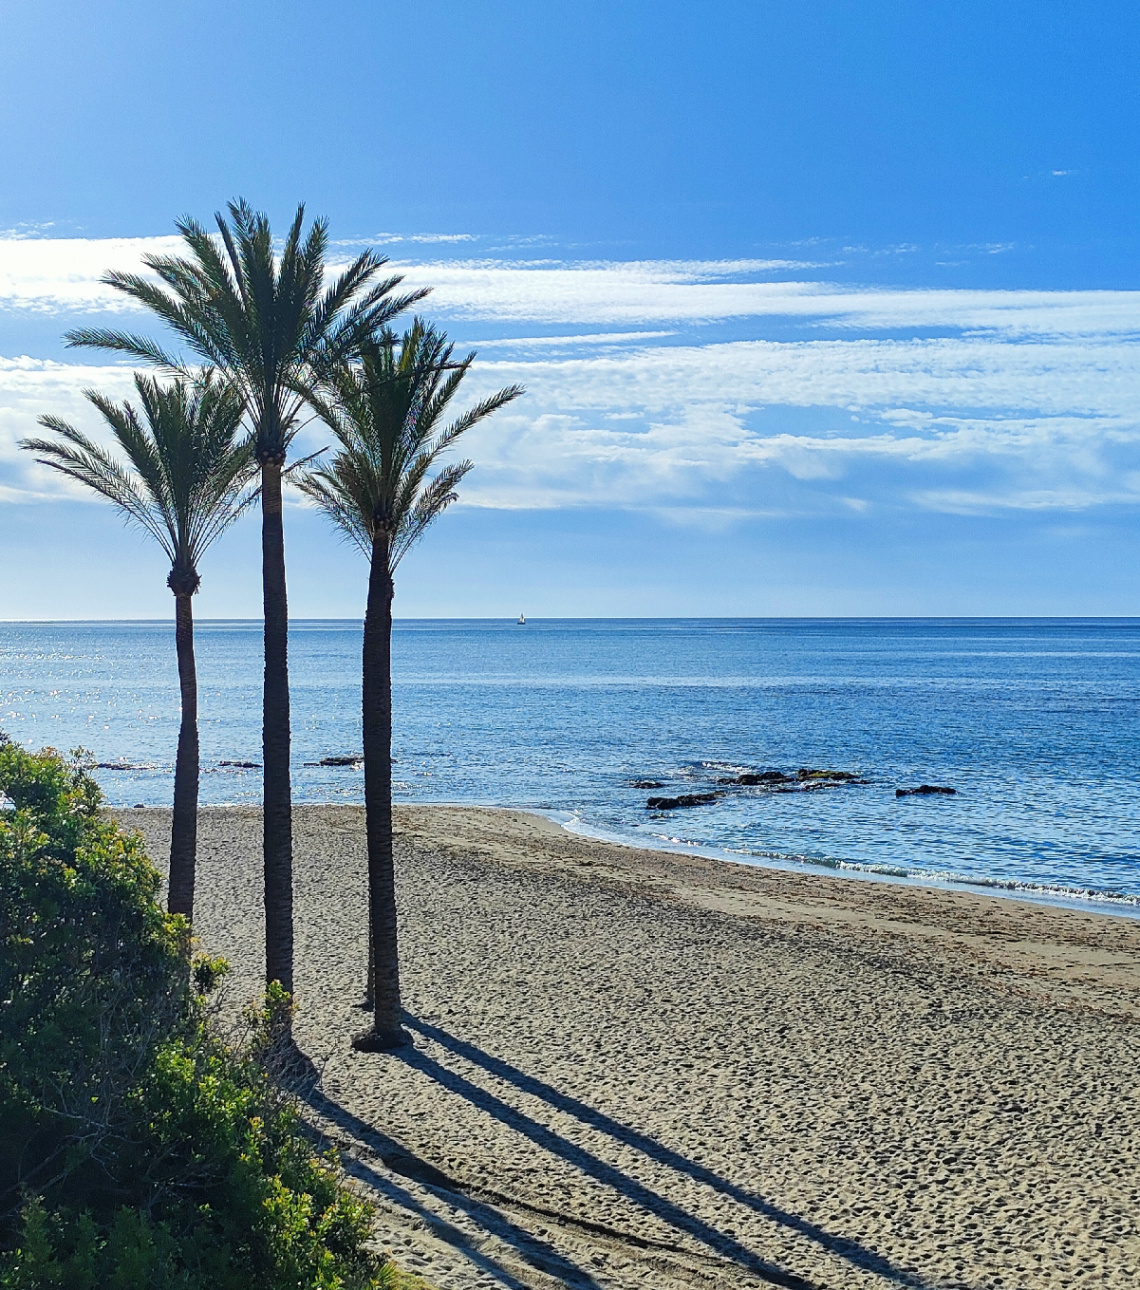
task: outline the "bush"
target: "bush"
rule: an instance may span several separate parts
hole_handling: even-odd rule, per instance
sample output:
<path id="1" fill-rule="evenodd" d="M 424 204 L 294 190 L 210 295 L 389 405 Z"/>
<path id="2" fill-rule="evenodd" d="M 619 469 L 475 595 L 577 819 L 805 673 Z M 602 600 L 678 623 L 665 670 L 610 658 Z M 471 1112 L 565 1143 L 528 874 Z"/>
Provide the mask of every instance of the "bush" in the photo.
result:
<path id="1" fill-rule="evenodd" d="M 285 1290 L 392 1286 L 395 1273 L 367 1249 L 372 1210 L 342 1187 L 333 1160 L 316 1153 L 293 1106 L 274 1086 L 255 1056 L 279 1023 L 288 999 L 273 995 L 249 1017 L 252 1039 L 242 1047 L 223 1042 L 212 1024 L 204 996 L 225 971 L 221 960 L 189 961 L 189 929 L 181 918 L 164 914 L 156 900 L 160 880 L 136 839 L 99 817 L 100 791 L 82 769 L 49 751 L 33 754 L 0 742 L 0 792 L 9 804 L 0 809 L 0 1251 L 0 1287 L 94 1289 Z"/>

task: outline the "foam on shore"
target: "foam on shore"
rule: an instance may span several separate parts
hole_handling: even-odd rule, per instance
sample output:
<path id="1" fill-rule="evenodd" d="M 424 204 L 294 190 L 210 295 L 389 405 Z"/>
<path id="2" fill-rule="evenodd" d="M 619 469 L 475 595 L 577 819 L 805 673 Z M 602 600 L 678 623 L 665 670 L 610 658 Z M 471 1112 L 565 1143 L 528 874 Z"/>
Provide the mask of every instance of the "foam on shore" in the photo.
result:
<path id="1" fill-rule="evenodd" d="M 974 876 L 947 870 L 934 870 L 898 864 L 861 862 L 820 855 L 764 850 L 720 848 L 674 835 L 655 833 L 640 836 L 600 828 L 585 821 L 572 812 L 541 812 L 575 834 L 601 841 L 644 849 L 658 848 L 735 863 L 763 866 L 795 871 L 816 869 L 858 878 L 973 890 L 1066 908 L 1076 908 L 1140 919 L 1140 897 L 1109 890 L 1038 883 L 1008 878 Z"/>

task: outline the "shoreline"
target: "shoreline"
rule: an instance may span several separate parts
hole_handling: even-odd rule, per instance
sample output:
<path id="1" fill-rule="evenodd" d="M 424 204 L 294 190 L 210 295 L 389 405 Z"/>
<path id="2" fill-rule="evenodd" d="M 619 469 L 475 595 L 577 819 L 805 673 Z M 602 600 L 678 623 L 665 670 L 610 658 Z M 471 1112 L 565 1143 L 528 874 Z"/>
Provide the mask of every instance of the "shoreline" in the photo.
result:
<path id="1" fill-rule="evenodd" d="M 727 864 L 792 873 L 815 874 L 866 882 L 949 891 L 968 891 L 978 895 L 1061 909 L 1071 909 L 1140 921 L 1140 896 L 1000 879 L 986 881 L 935 874 L 890 872 L 885 868 L 852 862 L 824 860 L 787 854 L 737 851 L 704 843 L 657 838 L 651 842 L 634 834 L 591 824 L 568 809 L 441 800 L 429 802 L 396 798 L 393 805 L 399 809 L 501 811 L 535 815 L 553 822 L 571 834 L 613 846 L 702 857 Z M 363 808 L 363 802 L 294 798 L 295 807 Z M 211 803 L 200 810 L 260 809 L 260 802 Z M 108 812 L 143 809 L 159 811 L 170 809 L 164 806 L 127 807 L 107 805 Z"/>
<path id="2" fill-rule="evenodd" d="M 974 893 L 773 869 L 586 840 L 541 815 L 498 809 L 398 806 L 395 818 L 402 982 L 412 1044 L 393 1054 L 355 1053 L 366 946 L 363 808 L 301 805 L 294 810 L 298 1015 L 295 1036 L 321 1076 L 304 1113 L 342 1152 L 346 1168 L 379 1206 L 378 1240 L 442 1290 L 742 1290 L 780 1284 L 823 1290 L 1037 1290 L 1135 1287 L 1140 1269 L 1140 929 L 1134 920 Z M 259 990 L 262 967 L 260 811 L 246 807 L 202 810 L 196 931 L 205 949 L 231 958 L 230 1006 L 238 1007 Z M 113 811 L 143 834 L 160 865 L 169 836 L 169 811 Z"/>
<path id="3" fill-rule="evenodd" d="M 815 873 L 854 880 L 908 886 L 920 886 L 949 891 L 970 891 L 976 894 L 1064 909 L 1074 909 L 1140 920 L 1140 897 L 1113 893 L 999 879 L 989 881 L 921 873 L 896 873 L 854 862 L 822 860 L 774 853 L 738 852 L 708 844 L 658 840 L 651 846 L 634 837 L 579 821 L 576 828 L 570 821 L 559 819 L 560 814 L 574 817 L 574 813 L 530 808 L 471 806 L 466 809 L 511 810 L 528 810 L 552 820 L 574 834 L 618 846 L 696 855 L 726 863 L 798 873 Z M 431 803 L 436 805 L 465 809 L 462 803 Z"/>

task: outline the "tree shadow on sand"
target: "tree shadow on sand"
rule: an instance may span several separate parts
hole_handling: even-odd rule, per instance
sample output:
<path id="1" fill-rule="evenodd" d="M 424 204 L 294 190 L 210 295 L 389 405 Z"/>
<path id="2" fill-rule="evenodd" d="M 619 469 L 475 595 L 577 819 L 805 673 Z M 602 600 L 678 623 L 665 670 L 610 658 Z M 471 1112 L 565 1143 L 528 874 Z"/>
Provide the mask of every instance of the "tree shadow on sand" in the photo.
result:
<path id="1" fill-rule="evenodd" d="M 804 1238 L 853 1266 L 915 1290 L 933 1290 L 933 1285 L 857 1241 L 833 1233 L 725 1179 L 643 1133 L 621 1123 L 440 1028 L 405 1013 L 405 1025 L 434 1043 L 619 1142 L 710 1188 Z M 545 1149 L 570 1162 L 590 1176 L 759 1277 L 777 1285 L 804 1289 L 809 1283 L 754 1255 L 741 1243 L 543 1125 L 416 1049 L 409 1047 L 399 1051 L 398 1057 Z M 940 1290 L 953 1290 L 951 1283 L 939 1281 Z"/>
<path id="2" fill-rule="evenodd" d="M 446 1202 L 466 1215 L 487 1231 L 515 1248 L 526 1263 L 553 1277 L 574 1290 L 603 1290 L 591 1274 L 555 1251 L 551 1245 L 510 1221 L 497 1209 L 466 1194 L 460 1184 L 344 1108 L 314 1087 L 300 1092 L 303 1101 L 378 1157 L 388 1170 L 444 1194 Z M 509 1290 L 528 1290 L 528 1285 L 483 1251 L 468 1234 L 431 1211 L 403 1187 L 358 1158 L 346 1157 L 340 1162 L 345 1171 L 424 1223 L 425 1227 Z"/>

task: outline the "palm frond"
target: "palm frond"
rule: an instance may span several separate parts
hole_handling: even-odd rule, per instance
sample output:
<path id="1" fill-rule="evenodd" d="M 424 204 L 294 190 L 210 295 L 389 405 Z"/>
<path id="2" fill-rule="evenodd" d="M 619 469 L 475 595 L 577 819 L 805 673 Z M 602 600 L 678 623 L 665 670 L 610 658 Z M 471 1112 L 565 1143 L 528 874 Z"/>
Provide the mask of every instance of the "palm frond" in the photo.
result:
<path id="1" fill-rule="evenodd" d="M 246 404 L 241 392 L 208 368 L 194 383 L 180 378 L 165 384 L 139 373 L 134 380 L 140 408 L 125 400 L 121 405 L 94 390 L 86 391 L 86 398 L 102 417 L 126 459 L 119 462 L 84 433 L 56 416 L 43 416 L 39 423 L 56 435 L 56 439 L 26 439 L 20 446 L 43 455 L 38 459 L 108 498 L 129 522 L 140 525 L 161 547 L 176 571 L 195 574 L 203 553 L 258 497 L 252 482 L 257 471 L 252 439 L 240 432 Z"/>
<path id="2" fill-rule="evenodd" d="M 458 499 L 457 486 L 474 465 L 473 461 L 467 460 L 448 467 L 433 479 L 420 493 L 392 545 L 389 562 L 392 573 L 406 554 L 420 539 L 432 523 L 450 505 Z"/>
<path id="3" fill-rule="evenodd" d="M 474 355 L 452 365 L 452 348 L 444 335 L 417 317 L 399 339 L 386 329 L 371 333 L 359 341 L 351 357 L 342 358 L 323 373 L 320 390 L 312 396 L 312 406 L 337 439 L 337 450 L 322 471 L 306 472 L 298 484 L 367 555 L 380 533 L 386 533 L 390 572 L 456 496 L 459 483 L 474 465 L 469 461 L 453 463 L 434 473 L 438 459 L 467 430 L 523 394 L 520 386 L 510 386 L 478 402 L 441 431 L 437 426 L 470 368 Z"/>
<path id="4" fill-rule="evenodd" d="M 176 545 L 165 515 L 145 494 L 122 466 L 73 426 L 52 415 L 39 418 L 41 425 L 57 434 L 64 442 L 33 438 L 21 439 L 18 446 L 36 454 L 39 462 L 77 481 L 111 501 L 129 522 L 139 526 L 156 540 L 172 563 L 176 556 Z"/>
<path id="5" fill-rule="evenodd" d="M 95 348 L 127 354 L 151 365 L 171 373 L 182 371 L 180 363 L 159 345 L 148 338 L 135 334 L 100 328 L 76 328 L 65 333 L 67 348 L 78 347 Z"/>
<path id="6" fill-rule="evenodd" d="M 516 384 L 505 388 L 490 396 L 466 411 L 433 440 L 429 452 L 432 457 L 447 449 L 461 435 L 478 423 L 523 395 L 526 388 Z"/>
<path id="7" fill-rule="evenodd" d="M 348 359 L 357 344 L 425 295 L 424 290 L 397 294 L 400 276 L 379 277 L 385 259 L 366 251 L 326 287 L 325 266 L 329 243 L 326 221 L 315 219 L 305 233 L 305 207 L 298 206 L 279 253 L 275 252 L 268 218 L 240 197 L 216 215 L 212 231 L 188 216 L 175 222 L 185 250 L 183 256 L 148 256 L 144 262 L 154 277 L 111 272 L 102 280 L 156 317 L 188 352 L 218 372 L 244 394 L 246 419 L 256 441 L 259 459 L 284 458 L 299 427 L 305 403 L 310 403 L 333 365 Z M 190 366 L 162 344 L 140 335 L 103 328 L 78 328 L 68 334 L 68 343 L 126 354 L 158 370 L 189 380 Z"/>
<path id="8" fill-rule="evenodd" d="M 300 490 L 312 499 L 347 539 L 359 548 L 366 558 L 372 558 L 373 531 L 363 523 L 361 513 L 354 497 L 346 491 L 335 475 L 325 471 L 306 471 L 299 474 L 293 481 Z"/>
<path id="9" fill-rule="evenodd" d="M 328 448 L 324 447 L 293 463 L 282 472 L 283 478 L 288 478 L 299 472 L 305 471 L 309 466 L 313 462 L 327 452 Z"/>

